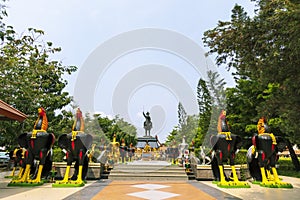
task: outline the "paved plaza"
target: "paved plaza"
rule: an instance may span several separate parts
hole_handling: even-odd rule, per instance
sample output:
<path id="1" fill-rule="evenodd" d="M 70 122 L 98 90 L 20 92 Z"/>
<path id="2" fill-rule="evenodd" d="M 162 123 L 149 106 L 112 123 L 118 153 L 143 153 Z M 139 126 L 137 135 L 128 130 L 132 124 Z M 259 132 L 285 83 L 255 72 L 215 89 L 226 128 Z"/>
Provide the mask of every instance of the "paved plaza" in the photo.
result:
<path id="1" fill-rule="evenodd" d="M 52 188 L 51 183 L 45 183 L 44 185 L 35 187 L 6 187 L 10 180 L 11 179 L 3 178 L 11 172 L 2 172 L 0 175 L 0 199 L 7 200 L 21 200 L 25 199 L 38 200 L 52 200 L 63 199 L 67 200 L 86 199 L 102 199 L 112 200 L 116 199 L 129 200 L 180 200 L 199 199 L 203 200 L 222 199 L 229 199 L 233 200 L 244 199 L 271 199 L 269 200 L 283 199 L 294 200 L 299 199 L 300 189 L 300 180 L 296 178 L 282 177 L 284 181 L 292 183 L 294 187 L 293 189 L 269 188 L 264 188 L 257 185 L 251 184 L 251 188 L 237 189 L 225 189 L 219 188 L 210 181 L 198 181 L 194 180 L 184 181 L 164 181 L 162 176 L 162 181 L 113 181 L 106 179 L 88 181 L 84 187 L 74 188 Z"/>

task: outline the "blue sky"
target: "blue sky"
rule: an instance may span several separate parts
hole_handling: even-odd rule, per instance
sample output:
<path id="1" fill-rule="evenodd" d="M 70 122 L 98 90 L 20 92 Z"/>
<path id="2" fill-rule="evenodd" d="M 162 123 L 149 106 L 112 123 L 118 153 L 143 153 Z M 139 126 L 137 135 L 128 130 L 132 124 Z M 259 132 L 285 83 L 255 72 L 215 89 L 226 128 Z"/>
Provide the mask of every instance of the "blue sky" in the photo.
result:
<path id="1" fill-rule="evenodd" d="M 63 0 L 54 0 L 50 1 L 42 0 L 9 0 L 8 5 L 8 18 L 5 23 L 12 26 L 20 33 L 30 27 L 41 29 L 45 31 L 45 41 L 52 41 L 54 45 L 62 48 L 62 52 L 54 58 L 61 60 L 66 65 L 75 65 L 79 68 L 78 72 L 65 78 L 70 82 L 66 89 L 73 95 L 80 76 L 82 76 L 82 69 L 88 63 L 91 56 L 103 49 L 104 43 L 111 44 L 116 41 L 118 36 L 122 36 L 127 32 L 149 28 L 172 32 L 195 43 L 205 51 L 201 39 L 205 30 L 213 28 L 217 25 L 218 20 L 229 20 L 232 9 L 235 3 L 243 6 L 249 14 L 253 16 L 254 3 L 249 0 L 234 0 L 230 1 L 220 0 L 192 0 L 188 1 L 176 0 L 123 0 L 98 1 Z M 182 100 L 177 93 L 179 87 L 170 80 L 169 86 L 159 82 L 170 74 L 174 74 L 173 80 L 182 80 L 183 82 L 178 81 L 183 90 L 190 90 L 182 85 L 189 85 L 195 92 L 198 80 L 201 76 L 191 65 L 189 61 L 183 59 L 174 49 L 180 49 L 181 42 L 175 41 L 171 51 L 166 51 L 158 46 L 151 48 L 147 46 L 141 46 L 137 49 L 131 49 L 115 57 L 109 63 L 98 77 L 93 92 L 88 98 L 93 99 L 93 104 L 87 111 L 92 112 L 99 112 L 114 116 L 119 114 L 131 123 L 138 127 L 138 134 L 143 135 L 142 124 L 144 120 L 142 110 L 151 111 L 154 124 L 152 135 L 157 134 L 162 141 L 177 123 L 177 103 Z M 135 77 L 131 75 L 138 72 L 140 76 L 148 76 L 145 71 L 151 68 L 155 69 L 157 65 L 165 67 L 168 72 L 161 78 L 157 78 L 159 74 L 149 74 L 155 81 L 136 82 L 136 87 L 126 95 L 118 88 L 126 87 L 126 83 L 135 84 Z M 226 80 L 229 86 L 234 85 L 229 72 L 219 68 L 219 72 Z M 204 64 L 211 67 L 214 57 L 206 58 L 201 55 Z M 126 114 L 116 112 L 123 107 Z M 122 45 L 127 45 L 132 41 L 123 41 Z M 83 106 L 84 102 L 79 100 L 79 106 Z M 142 40 L 147 40 L 147 36 L 143 36 Z M 92 60 L 98 64 L 101 60 Z M 86 89 L 92 86 L 86 83 Z M 134 40 L 134 33 L 130 38 Z M 108 51 L 115 50 L 108 47 Z M 187 114 L 194 114 L 192 110 Z M 148 34 L 151 38 L 151 30 Z M 159 36 L 158 40 L 164 38 Z M 128 98 L 123 100 L 122 96 Z M 149 65 L 149 68 L 142 68 Z M 204 53 L 199 50 L 199 54 Z M 116 46 L 111 48 L 120 48 Z"/>

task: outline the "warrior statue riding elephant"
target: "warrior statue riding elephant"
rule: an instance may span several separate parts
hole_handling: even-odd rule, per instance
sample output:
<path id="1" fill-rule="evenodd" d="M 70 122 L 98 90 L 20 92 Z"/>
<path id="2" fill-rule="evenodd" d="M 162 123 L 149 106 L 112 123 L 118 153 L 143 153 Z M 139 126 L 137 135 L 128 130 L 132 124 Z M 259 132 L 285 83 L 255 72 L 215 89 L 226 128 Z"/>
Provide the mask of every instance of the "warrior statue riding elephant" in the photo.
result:
<path id="1" fill-rule="evenodd" d="M 84 133 L 84 122 L 81 110 L 78 107 L 76 114 L 74 123 L 72 128 L 72 132 L 68 134 L 64 134 L 60 136 L 58 140 L 58 144 L 60 148 L 65 150 L 66 152 L 67 165 L 65 173 L 63 180 L 55 182 L 52 186 L 55 187 L 77 187 L 84 186 L 84 180 L 87 173 L 88 167 L 88 149 L 91 147 L 93 138 L 90 134 Z M 75 165 L 75 172 L 72 178 L 76 180 L 69 180 L 69 175 L 72 163 L 72 162 L 76 162 Z"/>

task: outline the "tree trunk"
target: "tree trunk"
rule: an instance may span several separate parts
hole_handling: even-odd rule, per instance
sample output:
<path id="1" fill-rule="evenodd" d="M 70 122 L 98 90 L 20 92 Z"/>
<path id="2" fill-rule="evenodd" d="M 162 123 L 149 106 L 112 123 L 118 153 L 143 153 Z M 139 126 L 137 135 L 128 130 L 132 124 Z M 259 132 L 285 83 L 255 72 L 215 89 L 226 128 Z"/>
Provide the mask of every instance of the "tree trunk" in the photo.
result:
<path id="1" fill-rule="evenodd" d="M 292 159 L 293 165 L 294 163 L 295 169 L 296 171 L 300 171 L 300 164 L 296 154 L 292 146 L 292 145 L 288 139 L 286 139 L 288 148 L 290 153 L 290 155 Z"/>

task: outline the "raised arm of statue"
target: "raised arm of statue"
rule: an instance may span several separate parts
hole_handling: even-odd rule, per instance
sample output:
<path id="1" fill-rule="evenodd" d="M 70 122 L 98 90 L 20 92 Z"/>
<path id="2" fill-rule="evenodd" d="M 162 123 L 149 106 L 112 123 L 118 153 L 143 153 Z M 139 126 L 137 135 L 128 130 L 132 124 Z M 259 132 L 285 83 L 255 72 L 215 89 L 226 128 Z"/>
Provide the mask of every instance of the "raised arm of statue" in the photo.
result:
<path id="1" fill-rule="evenodd" d="M 148 112 L 145 114 L 143 111 L 144 118 L 145 116 L 146 121 L 151 122 L 151 120 L 150 113 Z"/>

